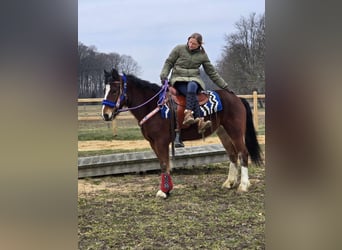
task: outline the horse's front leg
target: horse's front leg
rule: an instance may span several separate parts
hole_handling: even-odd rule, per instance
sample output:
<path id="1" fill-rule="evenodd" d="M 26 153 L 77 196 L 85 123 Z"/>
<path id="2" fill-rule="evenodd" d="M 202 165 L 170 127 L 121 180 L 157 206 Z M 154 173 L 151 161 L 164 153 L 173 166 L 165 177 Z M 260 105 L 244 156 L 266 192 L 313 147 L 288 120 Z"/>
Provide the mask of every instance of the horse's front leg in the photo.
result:
<path id="1" fill-rule="evenodd" d="M 156 196 L 156 197 L 167 198 L 170 194 L 170 192 L 173 188 L 173 184 L 170 172 L 169 162 L 164 162 L 160 164 L 161 168 L 160 183 L 160 188 L 157 193 Z"/>
<path id="2" fill-rule="evenodd" d="M 161 172 L 160 177 L 160 187 L 156 195 L 156 197 L 167 198 L 170 194 L 170 192 L 173 188 L 173 184 L 172 179 L 170 173 L 171 170 L 169 156 L 169 145 L 164 143 L 153 142 L 149 142 L 156 155 L 160 163 Z"/>

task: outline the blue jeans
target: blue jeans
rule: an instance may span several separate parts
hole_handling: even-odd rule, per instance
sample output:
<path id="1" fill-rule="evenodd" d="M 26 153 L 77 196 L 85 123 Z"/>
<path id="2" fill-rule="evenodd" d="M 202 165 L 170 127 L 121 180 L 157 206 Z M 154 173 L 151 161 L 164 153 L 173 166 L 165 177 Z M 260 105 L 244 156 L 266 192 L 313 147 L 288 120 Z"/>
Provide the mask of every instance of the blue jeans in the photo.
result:
<path id="1" fill-rule="evenodd" d="M 195 118 L 198 117 L 200 117 L 200 108 L 197 100 L 197 96 L 196 95 L 201 88 L 199 87 L 198 83 L 194 81 L 189 81 L 191 82 L 176 82 L 174 86 L 182 95 L 186 96 L 186 108 L 195 112 L 193 114 Z"/>
<path id="2" fill-rule="evenodd" d="M 176 82 L 174 86 L 182 95 L 186 96 L 187 94 L 188 93 L 192 93 L 197 94 L 199 87 L 198 83 L 194 81 L 189 81 L 191 82 Z"/>

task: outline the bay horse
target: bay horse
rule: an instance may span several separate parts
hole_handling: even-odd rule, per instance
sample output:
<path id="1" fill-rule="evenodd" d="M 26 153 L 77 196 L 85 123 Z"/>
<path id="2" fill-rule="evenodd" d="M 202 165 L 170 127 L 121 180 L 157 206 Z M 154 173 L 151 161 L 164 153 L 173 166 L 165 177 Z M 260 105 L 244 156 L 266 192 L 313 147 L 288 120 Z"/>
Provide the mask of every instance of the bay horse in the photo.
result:
<path id="1" fill-rule="evenodd" d="M 105 92 L 102 104 L 102 116 L 105 121 L 111 121 L 121 112 L 130 111 L 138 121 L 144 138 L 148 141 L 159 161 L 161 169 L 160 182 L 160 189 L 157 193 L 157 197 L 167 198 L 173 188 L 172 179 L 170 173 L 171 168 L 170 164 L 169 147 L 174 138 L 172 119 L 163 118 L 160 111 L 160 107 L 164 104 L 162 99 L 169 94 L 167 83 L 161 86 L 138 78 L 133 75 L 119 74 L 117 70 L 113 69 L 109 73 L 104 69 L 105 85 Z M 197 125 L 192 125 L 187 128 L 181 129 L 181 133 L 183 141 L 200 139 L 216 132 L 228 155 L 230 164 L 227 178 L 221 187 L 230 189 L 238 187 L 237 192 L 247 192 L 250 185 L 248 173 L 248 157 L 250 156 L 252 162 L 256 165 L 261 165 L 263 162 L 261 155 L 261 150 L 257 139 L 252 117 L 251 108 L 246 100 L 238 97 L 233 93 L 226 90 L 215 90 L 222 102 L 222 110 L 213 115 L 206 116 L 205 119 L 210 119 L 212 123 L 212 129 L 208 129 L 202 134 L 198 134 Z M 240 163 L 241 171 L 240 183 L 238 180 L 239 172 L 238 161 Z"/>

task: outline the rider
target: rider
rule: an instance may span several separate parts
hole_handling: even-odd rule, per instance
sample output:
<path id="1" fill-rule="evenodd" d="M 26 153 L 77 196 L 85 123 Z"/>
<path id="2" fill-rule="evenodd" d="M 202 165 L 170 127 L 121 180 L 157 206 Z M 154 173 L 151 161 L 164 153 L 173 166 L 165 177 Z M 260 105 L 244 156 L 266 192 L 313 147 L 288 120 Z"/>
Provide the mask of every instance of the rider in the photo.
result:
<path id="1" fill-rule="evenodd" d="M 200 76 L 200 66 L 202 65 L 205 72 L 214 83 L 221 88 L 230 91 L 228 85 L 215 69 L 211 63 L 203 47 L 202 35 L 198 33 L 194 33 L 188 37 L 187 44 L 177 45 L 170 53 L 163 66 L 160 76 L 161 81 L 164 82 L 167 78 L 172 68 L 170 80 L 170 84 L 176 88 L 182 95 L 186 96 L 186 108 L 184 112 L 184 120 L 182 124 L 187 125 L 198 123 L 198 132 L 203 133 L 212 125 L 210 120 L 205 121 L 203 116 L 201 117 L 199 104 L 196 95 L 200 91 L 205 89 L 205 85 Z M 180 128 L 176 128 L 175 147 L 184 147 L 180 135 Z"/>

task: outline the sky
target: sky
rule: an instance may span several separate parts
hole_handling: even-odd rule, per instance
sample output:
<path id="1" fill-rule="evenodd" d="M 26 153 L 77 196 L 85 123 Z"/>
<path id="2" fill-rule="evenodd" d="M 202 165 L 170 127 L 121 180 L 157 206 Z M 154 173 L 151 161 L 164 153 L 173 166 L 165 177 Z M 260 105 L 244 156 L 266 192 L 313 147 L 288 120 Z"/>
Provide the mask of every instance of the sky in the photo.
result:
<path id="1" fill-rule="evenodd" d="M 78 0 L 78 41 L 87 46 L 95 46 L 98 52 L 109 53 L 113 52 L 123 55 L 129 55 L 138 63 L 141 72 L 137 76 L 141 79 L 156 83 L 160 82 L 159 76 L 164 63 L 173 48 L 179 44 L 186 44 L 188 37 L 195 32 L 202 34 L 205 49 L 213 65 L 219 60 L 226 44 L 225 36 L 237 32 L 235 25 L 242 17 L 247 18 L 253 11 L 258 15 L 265 14 L 265 0 L 214 0 L 210 1 L 200 0 L 174 0 L 170 1 L 154 0 Z"/>

